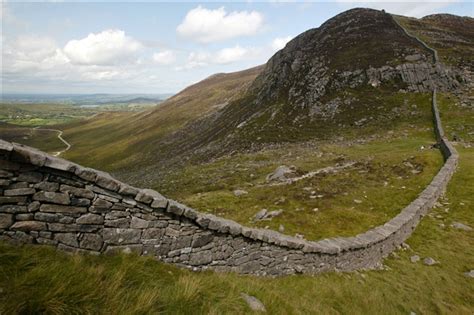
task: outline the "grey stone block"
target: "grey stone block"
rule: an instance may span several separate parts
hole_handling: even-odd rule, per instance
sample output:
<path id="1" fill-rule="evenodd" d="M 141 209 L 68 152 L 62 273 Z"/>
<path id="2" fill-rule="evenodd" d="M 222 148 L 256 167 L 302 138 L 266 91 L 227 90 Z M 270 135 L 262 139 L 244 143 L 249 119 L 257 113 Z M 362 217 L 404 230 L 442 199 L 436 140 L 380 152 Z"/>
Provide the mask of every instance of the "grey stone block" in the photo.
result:
<path id="1" fill-rule="evenodd" d="M 19 188 L 15 189 L 9 189 L 4 191 L 4 196 L 22 196 L 35 194 L 36 190 L 33 188 Z"/>
<path id="2" fill-rule="evenodd" d="M 44 181 L 37 183 L 34 187 L 37 189 L 44 191 L 53 192 L 55 192 L 59 190 L 59 184 L 57 183 L 45 181 Z"/>
<path id="3" fill-rule="evenodd" d="M 18 177 L 17 181 L 21 182 L 22 181 L 32 183 L 37 183 L 41 182 L 43 178 L 43 174 L 38 172 L 24 172 L 26 173 L 21 173 Z"/>
<path id="4" fill-rule="evenodd" d="M 102 215 L 93 214 L 91 213 L 87 213 L 76 219 L 76 223 L 81 224 L 99 224 L 99 225 L 104 223 L 104 219 Z"/>
<path id="5" fill-rule="evenodd" d="M 96 234 L 85 233 L 82 237 L 80 242 L 80 246 L 81 248 L 99 251 L 101 250 L 103 244 L 103 240 L 101 236 Z"/>
<path id="6" fill-rule="evenodd" d="M 46 223 L 42 222 L 34 221 L 21 221 L 13 224 L 9 229 L 23 231 L 25 232 L 30 231 L 37 231 L 46 230 L 47 228 Z"/>
<path id="7" fill-rule="evenodd" d="M 2 205 L 4 206 L 0 206 L 0 213 L 26 213 L 27 211 L 27 206 L 11 205 Z"/>
<path id="8" fill-rule="evenodd" d="M 74 247 L 79 247 L 79 243 L 78 243 L 76 234 L 74 233 L 58 233 L 54 235 L 54 240 L 55 240 L 66 245 Z"/>
<path id="9" fill-rule="evenodd" d="M 66 205 L 70 204 L 70 199 L 68 194 L 66 193 L 51 192 L 45 191 L 41 191 L 36 193 L 33 195 L 33 200 L 39 201 L 42 202 L 46 202 L 64 205 Z"/>
<path id="10" fill-rule="evenodd" d="M 49 204 L 44 204 L 40 206 L 40 210 L 41 212 L 62 213 L 70 213 L 74 214 L 85 213 L 87 212 L 87 208 L 83 207 L 68 206 Z"/>
<path id="11" fill-rule="evenodd" d="M 88 189 L 80 188 L 63 184 L 62 186 L 61 184 L 60 191 L 63 192 L 68 192 L 72 194 L 73 196 L 81 198 L 93 199 L 95 195 L 94 192 Z"/>
<path id="12" fill-rule="evenodd" d="M 115 245 L 128 244 L 134 244 L 139 243 L 140 238 L 141 234 L 141 230 L 137 229 L 111 228 L 104 228 L 102 234 L 103 232 L 103 238 L 106 243 Z"/>
<path id="13" fill-rule="evenodd" d="M 13 223 L 13 215 L 11 214 L 4 213 L 0 213 L 0 229 L 6 229 L 10 227 Z"/>

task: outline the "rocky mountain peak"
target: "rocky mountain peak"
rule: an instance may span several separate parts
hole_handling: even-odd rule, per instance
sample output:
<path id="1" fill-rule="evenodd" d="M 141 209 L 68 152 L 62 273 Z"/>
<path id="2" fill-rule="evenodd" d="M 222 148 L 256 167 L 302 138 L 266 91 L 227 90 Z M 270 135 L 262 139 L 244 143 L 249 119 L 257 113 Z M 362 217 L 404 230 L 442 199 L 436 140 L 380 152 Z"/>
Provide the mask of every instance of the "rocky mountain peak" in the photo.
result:
<path id="1" fill-rule="evenodd" d="M 407 36 L 390 15 L 382 11 L 367 9 L 353 9 L 342 13 L 329 20 L 317 28 L 306 31 L 295 38 L 269 60 L 264 70 L 253 85 L 253 91 L 257 96 L 257 102 L 261 104 L 266 102 L 287 101 L 297 106 L 305 107 L 317 104 L 323 95 L 349 87 L 353 88 L 362 84 L 381 85 L 383 80 L 393 83 L 400 79 L 398 89 L 406 89 L 414 91 L 431 89 L 434 83 L 423 83 L 437 73 L 443 87 L 450 88 L 457 84 L 452 80 L 447 80 L 444 69 L 435 68 L 431 69 L 432 54 L 413 39 Z"/>

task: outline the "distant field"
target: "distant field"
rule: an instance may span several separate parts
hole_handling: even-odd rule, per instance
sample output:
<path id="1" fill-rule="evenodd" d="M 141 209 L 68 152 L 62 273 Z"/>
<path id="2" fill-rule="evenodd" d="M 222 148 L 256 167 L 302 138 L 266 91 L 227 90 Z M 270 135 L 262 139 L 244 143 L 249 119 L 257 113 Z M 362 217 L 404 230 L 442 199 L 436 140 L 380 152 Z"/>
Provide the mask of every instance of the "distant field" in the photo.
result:
<path id="1" fill-rule="evenodd" d="M 17 103 L 0 103 L 0 138 L 10 141 L 16 142 L 35 147 L 47 152 L 52 153 L 64 149 L 64 143 L 57 138 L 57 132 L 43 129 L 55 129 L 62 130 L 73 123 L 80 124 L 92 118 L 96 115 L 101 113 L 116 114 L 121 114 L 125 119 L 128 115 L 154 107 L 157 104 L 135 103 L 121 103 L 96 106 L 85 106 L 55 103 L 50 104 L 42 103 L 33 103 L 29 104 Z"/>
<path id="2" fill-rule="evenodd" d="M 87 106 L 54 103 L 50 104 L 38 103 L 27 104 L 19 103 L 0 103 L 0 121 L 6 123 L 24 126 L 45 126 L 62 124 L 66 124 L 71 122 L 88 118 L 98 113 L 104 112 L 115 111 L 123 112 L 128 111 L 141 111 L 157 104 L 111 104 L 96 106 L 87 105 Z"/>

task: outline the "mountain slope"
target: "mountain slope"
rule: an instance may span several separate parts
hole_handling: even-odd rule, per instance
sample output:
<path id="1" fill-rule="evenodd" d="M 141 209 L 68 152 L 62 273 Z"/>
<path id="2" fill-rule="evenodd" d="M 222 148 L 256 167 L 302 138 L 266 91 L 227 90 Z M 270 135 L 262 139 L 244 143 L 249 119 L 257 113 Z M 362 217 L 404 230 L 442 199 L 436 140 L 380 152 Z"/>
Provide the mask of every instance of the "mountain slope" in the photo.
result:
<path id="1" fill-rule="evenodd" d="M 146 164 L 147 153 L 153 153 L 156 149 L 153 142 L 179 129 L 187 123 L 216 111 L 224 106 L 243 91 L 258 74 L 263 67 L 257 67 L 233 73 L 214 75 L 189 87 L 150 110 L 132 115 L 128 113 L 112 113 L 102 114 L 88 120 L 65 126 L 65 137 L 75 146 L 65 157 L 84 164 L 109 170 L 113 170 L 122 167 L 128 168 L 135 163 L 140 164 Z"/>
<path id="2" fill-rule="evenodd" d="M 417 19 L 400 16 L 396 16 L 397 20 L 412 33 L 424 40 L 432 47 L 437 50 L 442 62 L 462 68 L 474 68 L 474 18 L 457 16 L 449 14 L 435 14 L 426 16 L 421 19 Z"/>

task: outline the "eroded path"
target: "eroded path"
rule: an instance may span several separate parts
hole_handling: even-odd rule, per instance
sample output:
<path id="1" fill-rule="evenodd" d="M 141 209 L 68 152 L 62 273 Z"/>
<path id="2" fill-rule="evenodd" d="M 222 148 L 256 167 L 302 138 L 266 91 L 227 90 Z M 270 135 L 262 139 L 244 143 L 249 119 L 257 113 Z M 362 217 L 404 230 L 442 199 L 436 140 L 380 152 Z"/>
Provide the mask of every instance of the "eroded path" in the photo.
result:
<path id="1" fill-rule="evenodd" d="M 35 127 L 34 129 L 39 130 L 43 130 L 48 131 L 57 132 L 57 136 L 59 140 L 63 142 L 66 146 L 66 148 L 62 150 L 54 152 L 52 155 L 55 156 L 59 156 L 63 153 L 69 150 L 72 146 L 69 142 L 68 142 L 62 137 L 63 131 L 58 129 L 54 129 L 46 128 Z"/>

